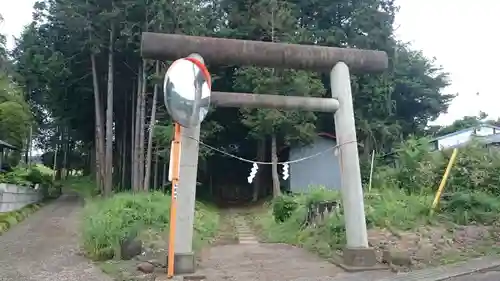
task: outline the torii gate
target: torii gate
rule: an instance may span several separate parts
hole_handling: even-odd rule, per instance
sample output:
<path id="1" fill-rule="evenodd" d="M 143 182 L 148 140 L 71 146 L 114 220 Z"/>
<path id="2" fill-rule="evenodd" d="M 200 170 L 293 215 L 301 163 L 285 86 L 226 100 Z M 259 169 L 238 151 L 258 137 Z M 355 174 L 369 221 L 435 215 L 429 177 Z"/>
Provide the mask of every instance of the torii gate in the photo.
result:
<path id="1" fill-rule="evenodd" d="M 350 81 L 350 70 L 357 72 L 380 72 L 388 68 L 388 58 L 386 53 L 382 51 L 327 47 L 216 38 L 154 33 L 142 33 L 141 54 L 144 59 L 165 60 L 174 60 L 194 54 L 199 54 L 199 59 L 218 64 L 233 65 L 250 65 L 264 67 L 288 68 L 326 72 L 330 72 L 332 98 L 292 97 L 273 95 L 213 92 L 210 99 L 216 105 L 224 107 L 251 107 L 330 112 L 334 113 L 336 136 L 339 144 L 341 171 L 341 189 L 345 218 L 347 244 L 344 250 L 344 264 L 351 267 L 365 267 L 374 266 L 376 262 L 375 253 L 368 244 L 363 195 L 360 172 L 353 105 Z M 195 260 L 192 247 L 194 212 L 198 158 L 200 126 L 191 128 L 182 128 L 182 153 L 180 161 L 180 181 L 177 197 L 178 204 L 176 237 L 183 237 L 175 240 L 175 274 L 191 273 L 195 271 Z"/>

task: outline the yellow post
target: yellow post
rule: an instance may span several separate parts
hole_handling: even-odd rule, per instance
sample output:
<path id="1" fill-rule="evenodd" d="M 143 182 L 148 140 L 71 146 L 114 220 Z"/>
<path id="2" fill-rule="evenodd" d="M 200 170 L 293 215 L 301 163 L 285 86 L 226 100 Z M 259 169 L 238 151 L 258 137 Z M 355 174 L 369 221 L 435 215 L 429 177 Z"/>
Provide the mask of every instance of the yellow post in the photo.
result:
<path id="1" fill-rule="evenodd" d="M 450 173 L 452 167 L 456 159 L 458 153 L 458 149 L 454 148 L 446 169 L 437 191 L 433 202 L 432 205 L 430 213 L 432 215 L 435 209 L 438 204 L 441 197 L 442 192 L 445 186 Z"/>

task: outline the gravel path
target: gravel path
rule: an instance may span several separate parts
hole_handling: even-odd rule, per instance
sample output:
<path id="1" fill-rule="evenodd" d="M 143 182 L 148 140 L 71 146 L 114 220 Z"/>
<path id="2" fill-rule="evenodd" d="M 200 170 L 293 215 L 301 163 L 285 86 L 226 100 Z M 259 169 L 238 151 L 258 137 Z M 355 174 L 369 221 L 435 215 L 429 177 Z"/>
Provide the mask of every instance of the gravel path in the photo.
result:
<path id="1" fill-rule="evenodd" d="M 229 211 L 229 217 L 232 221 L 235 228 L 234 230 L 239 240 L 239 244 L 223 245 L 212 247 L 205 255 L 196 274 L 205 276 L 208 281 L 224 280 L 229 281 L 288 281 L 300 278 L 300 280 L 318 280 L 327 276 L 332 277 L 337 275 L 343 272 L 340 268 L 302 249 L 288 245 L 282 244 L 263 244 L 259 243 L 243 216 L 234 211 Z"/>
<path id="2" fill-rule="evenodd" d="M 79 256 L 78 239 L 78 229 L 80 205 L 77 197 L 69 195 L 63 195 L 58 200 L 35 213 L 0 237 L 0 281 L 111 281 L 111 279 L 90 263 L 83 257 Z"/>
<path id="3" fill-rule="evenodd" d="M 299 280 L 316 280 L 327 276 L 332 277 L 342 272 L 342 270 L 334 265 L 323 260 L 301 249 L 289 245 L 279 244 L 241 244 L 237 245 L 228 245 L 211 248 L 207 257 L 201 264 L 200 271 L 196 274 L 206 276 L 206 280 L 214 281 L 218 280 L 235 281 L 287 281 L 301 278 L 305 278 Z"/>

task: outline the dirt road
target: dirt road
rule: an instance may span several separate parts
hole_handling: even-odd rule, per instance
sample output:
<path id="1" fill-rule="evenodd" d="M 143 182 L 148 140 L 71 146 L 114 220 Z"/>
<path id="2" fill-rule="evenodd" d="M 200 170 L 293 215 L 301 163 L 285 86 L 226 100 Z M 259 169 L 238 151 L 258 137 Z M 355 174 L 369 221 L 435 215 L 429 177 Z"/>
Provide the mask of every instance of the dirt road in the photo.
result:
<path id="1" fill-rule="evenodd" d="M 111 279 L 94 266 L 83 257 L 79 255 L 78 242 L 78 226 L 79 218 L 78 214 L 81 209 L 77 197 L 69 195 L 63 195 L 58 200 L 35 213 L 0 237 L 0 281 L 111 281 Z"/>

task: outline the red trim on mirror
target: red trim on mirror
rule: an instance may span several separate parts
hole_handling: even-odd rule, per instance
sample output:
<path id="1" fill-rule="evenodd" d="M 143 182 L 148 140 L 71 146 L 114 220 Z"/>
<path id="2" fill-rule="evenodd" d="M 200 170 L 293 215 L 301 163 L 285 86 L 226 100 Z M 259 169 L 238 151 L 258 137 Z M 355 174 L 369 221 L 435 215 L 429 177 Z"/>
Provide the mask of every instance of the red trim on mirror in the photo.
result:
<path id="1" fill-rule="evenodd" d="M 203 73 L 208 83 L 209 88 L 211 88 L 211 77 L 209 72 L 206 66 L 197 59 L 192 57 L 187 57 L 183 59 L 185 59 L 192 62 L 193 63 L 198 66 Z"/>

